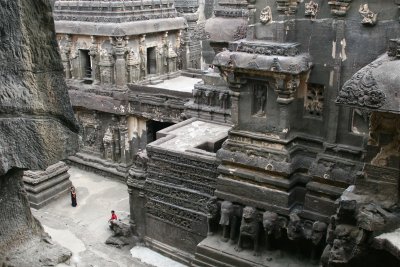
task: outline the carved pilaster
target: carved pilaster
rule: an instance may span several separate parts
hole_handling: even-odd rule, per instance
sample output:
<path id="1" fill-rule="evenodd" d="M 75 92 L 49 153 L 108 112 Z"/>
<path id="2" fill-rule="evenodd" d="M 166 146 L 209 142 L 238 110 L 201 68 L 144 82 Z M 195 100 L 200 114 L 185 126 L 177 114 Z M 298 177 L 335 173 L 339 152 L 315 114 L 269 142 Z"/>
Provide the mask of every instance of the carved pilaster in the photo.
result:
<path id="1" fill-rule="evenodd" d="M 91 75 L 93 82 L 93 84 L 98 84 L 100 83 L 99 66 L 98 68 L 99 60 L 98 47 L 95 36 L 91 36 L 91 45 L 89 49 L 89 55 L 92 63 L 91 70 Z"/>
<path id="2" fill-rule="evenodd" d="M 139 48 L 140 66 L 140 78 L 143 79 L 145 78 L 146 74 L 146 63 L 147 59 L 146 48 L 146 41 L 145 39 L 146 35 L 141 35 L 139 42 Z"/>
<path id="3" fill-rule="evenodd" d="M 61 56 L 64 68 L 65 73 L 65 77 L 66 79 L 70 79 L 72 78 L 71 73 L 71 66 L 70 59 L 72 43 L 71 36 L 69 35 L 65 35 L 65 45 L 62 47 L 61 52 Z"/>
<path id="4" fill-rule="evenodd" d="M 125 56 L 127 51 L 126 47 L 128 38 L 124 37 L 115 37 L 115 39 L 113 43 L 114 47 L 114 52 L 116 57 L 115 66 L 115 74 L 116 78 L 115 82 L 118 87 L 122 87 L 122 86 L 126 85 L 127 81 L 126 76 L 126 69 Z"/>

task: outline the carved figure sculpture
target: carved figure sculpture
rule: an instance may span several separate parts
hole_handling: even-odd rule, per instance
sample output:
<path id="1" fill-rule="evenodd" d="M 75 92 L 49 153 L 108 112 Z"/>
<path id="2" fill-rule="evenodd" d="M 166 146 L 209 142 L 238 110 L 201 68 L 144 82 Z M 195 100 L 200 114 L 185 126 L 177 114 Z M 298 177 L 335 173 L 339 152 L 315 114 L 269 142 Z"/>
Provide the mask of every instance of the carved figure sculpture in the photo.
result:
<path id="1" fill-rule="evenodd" d="M 278 214 L 274 212 L 267 211 L 263 213 L 263 221 L 262 221 L 266 236 L 266 246 L 267 250 L 272 250 L 276 244 L 276 243 L 282 236 L 282 230 L 287 228 L 287 220 L 286 218 L 282 216 L 278 216 Z"/>
<path id="2" fill-rule="evenodd" d="M 318 7 L 319 7 L 318 3 L 317 3 L 313 1 L 308 2 L 310 3 L 305 3 L 305 14 L 306 16 L 310 16 L 311 18 L 315 18 L 318 12 Z"/>
<path id="3" fill-rule="evenodd" d="M 260 15 L 260 22 L 263 24 L 270 23 L 268 22 L 272 21 L 272 15 L 271 8 L 268 6 L 267 6 L 261 10 Z"/>
<path id="4" fill-rule="evenodd" d="M 336 227 L 335 232 L 335 238 L 332 247 L 329 252 L 329 263 L 347 263 L 358 254 L 357 246 L 358 246 L 362 236 L 363 232 L 356 227 L 351 225 L 341 224 Z"/>
<path id="5" fill-rule="evenodd" d="M 327 227 L 327 224 L 323 222 L 317 221 L 313 223 L 312 227 L 312 231 L 310 239 L 311 239 L 313 246 L 312 244 L 311 255 L 311 259 L 314 263 L 318 261 L 320 255 L 325 245 L 325 239 Z"/>
<path id="6" fill-rule="evenodd" d="M 214 196 L 209 199 L 206 204 L 207 214 L 207 218 L 208 230 L 207 235 L 210 236 L 214 234 L 215 227 L 214 226 L 215 219 L 217 218 L 219 209 L 218 210 L 218 206 L 217 197 Z"/>
<path id="7" fill-rule="evenodd" d="M 298 213 L 294 212 L 289 215 L 289 221 L 287 229 L 287 234 L 289 239 L 292 240 L 298 240 L 302 238 L 303 236 L 303 223 L 298 215 Z"/>
<path id="8" fill-rule="evenodd" d="M 239 207 L 233 205 L 232 202 L 228 201 L 223 201 L 221 204 L 221 216 L 219 224 L 223 227 L 222 240 L 223 242 L 227 242 L 229 239 L 231 244 L 233 244 L 236 236 L 237 229 L 241 215 L 241 212 Z"/>
<path id="9" fill-rule="evenodd" d="M 259 239 L 260 225 L 258 220 L 257 219 L 257 212 L 255 208 L 253 207 L 246 206 L 243 210 L 243 212 L 240 229 L 239 238 L 237 245 L 234 249 L 239 252 L 242 250 L 243 246 L 243 238 L 249 238 L 253 241 L 254 245 L 253 251 L 254 250 L 253 256 L 257 256 L 260 254 L 259 249 Z"/>
<path id="10" fill-rule="evenodd" d="M 360 5 L 359 12 L 363 18 L 361 23 L 365 25 L 370 25 L 372 26 L 376 24 L 377 20 L 377 14 L 373 12 L 369 9 L 368 4 L 362 4 L 364 5 Z"/>

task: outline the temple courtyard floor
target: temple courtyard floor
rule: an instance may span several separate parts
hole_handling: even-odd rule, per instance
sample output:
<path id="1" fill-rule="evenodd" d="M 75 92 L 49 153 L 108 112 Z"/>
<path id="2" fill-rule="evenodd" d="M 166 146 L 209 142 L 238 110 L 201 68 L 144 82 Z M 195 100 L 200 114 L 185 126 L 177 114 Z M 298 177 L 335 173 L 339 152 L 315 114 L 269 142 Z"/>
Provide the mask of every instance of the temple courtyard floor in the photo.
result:
<path id="1" fill-rule="evenodd" d="M 88 172 L 72 167 L 69 171 L 71 180 L 77 191 L 77 207 L 72 207 L 69 193 L 63 195 L 46 206 L 38 210 L 32 208 L 32 213 L 42 224 L 46 232 L 52 237 L 53 241 L 70 250 L 73 254 L 69 264 L 60 264 L 59 267 L 65 266 L 84 267 L 123 267 L 127 266 L 142 267 L 148 266 L 165 267 L 183 267 L 184 265 L 173 261 L 147 248 L 137 246 L 132 249 L 129 247 L 117 248 L 105 244 L 106 239 L 112 234 L 108 227 L 108 220 L 111 216 L 110 211 L 114 209 L 120 220 L 129 221 L 129 197 L 126 184 L 92 173 Z"/>

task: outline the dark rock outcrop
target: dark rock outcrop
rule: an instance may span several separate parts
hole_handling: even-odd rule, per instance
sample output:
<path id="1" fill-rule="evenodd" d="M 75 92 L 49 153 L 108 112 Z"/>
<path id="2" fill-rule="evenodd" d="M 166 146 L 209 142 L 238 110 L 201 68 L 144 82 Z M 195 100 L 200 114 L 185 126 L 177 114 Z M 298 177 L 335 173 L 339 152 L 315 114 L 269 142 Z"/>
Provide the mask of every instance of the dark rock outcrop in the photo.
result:
<path id="1" fill-rule="evenodd" d="M 32 266 L 55 265 L 66 260 L 70 257 L 70 252 L 53 244 L 37 220 L 32 216 L 22 182 L 23 170 L 28 169 L 34 170 L 45 169 L 48 165 L 53 164 L 75 151 L 77 147 L 77 135 L 78 127 L 75 121 L 67 93 L 60 56 L 55 38 L 50 2 L 45 0 L 18 0 L 14 1 L 0 0 L 0 214 L 0 264 L 15 266 Z"/>

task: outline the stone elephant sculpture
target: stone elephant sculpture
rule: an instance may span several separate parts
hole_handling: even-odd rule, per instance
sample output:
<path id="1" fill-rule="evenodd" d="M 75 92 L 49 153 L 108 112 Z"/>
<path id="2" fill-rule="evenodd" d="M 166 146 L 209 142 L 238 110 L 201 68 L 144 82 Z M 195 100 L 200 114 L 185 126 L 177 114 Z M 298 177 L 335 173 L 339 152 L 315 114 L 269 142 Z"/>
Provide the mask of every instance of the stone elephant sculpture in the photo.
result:
<path id="1" fill-rule="evenodd" d="M 237 236 L 238 228 L 242 214 L 242 208 L 238 205 L 234 205 L 232 202 L 228 201 L 223 201 L 221 204 L 221 210 L 220 215 L 221 215 L 219 224 L 221 225 L 223 230 L 222 235 L 222 239 L 220 239 L 224 242 L 227 242 L 229 240 L 230 243 L 233 244 L 236 237 Z"/>
<path id="2" fill-rule="evenodd" d="M 240 228 L 239 238 L 236 248 L 235 246 L 235 250 L 239 252 L 243 249 L 243 238 L 246 238 L 251 239 L 254 245 L 253 248 L 254 252 L 254 256 L 258 256 L 260 255 L 259 248 L 259 239 L 260 227 L 260 223 L 258 219 L 258 214 L 255 208 L 247 206 L 243 209 L 243 213 Z"/>
<path id="3" fill-rule="evenodd" d="M 271 250 L 278 245 L 277 244 L 278 240 L 282 237 L 282 231 L 286 229 L 288 222 L 287 218 L 280 216 L 276 213 L 275 212 L 265 211 L 263 214 L 262 222 L 266 237 L 266 246 L 267 250 Z"/>

